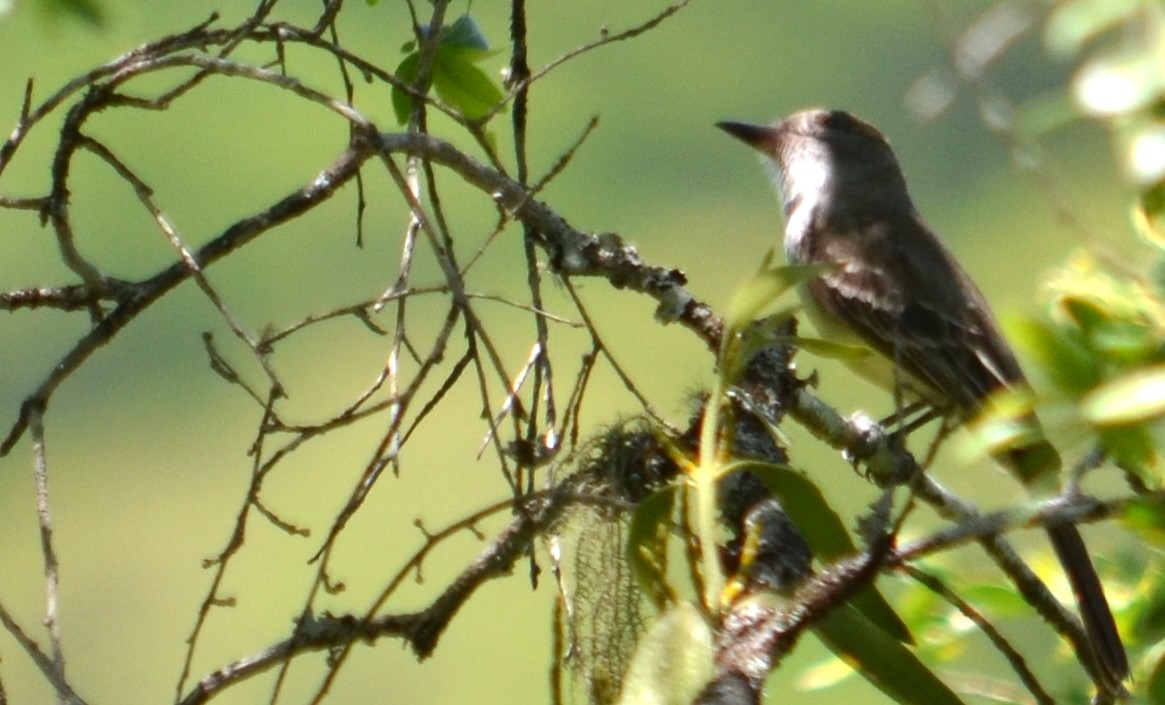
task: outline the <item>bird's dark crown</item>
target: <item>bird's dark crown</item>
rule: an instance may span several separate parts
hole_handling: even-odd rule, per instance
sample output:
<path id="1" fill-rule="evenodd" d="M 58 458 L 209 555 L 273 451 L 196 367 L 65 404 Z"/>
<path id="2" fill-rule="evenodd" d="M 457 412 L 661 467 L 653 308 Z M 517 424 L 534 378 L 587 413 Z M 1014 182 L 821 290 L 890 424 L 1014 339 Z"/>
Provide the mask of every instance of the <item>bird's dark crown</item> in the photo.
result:
<path id="1" fill-rule="evenodd" d="M 778 124 L 776 129 L 789 133 L 831 142 L 843 141 L 873 143 L 885 148 L 889 147 L 888 142 L 879 130 L 870 124 L 845 111 L 815 109 L 794 114 Z"/>

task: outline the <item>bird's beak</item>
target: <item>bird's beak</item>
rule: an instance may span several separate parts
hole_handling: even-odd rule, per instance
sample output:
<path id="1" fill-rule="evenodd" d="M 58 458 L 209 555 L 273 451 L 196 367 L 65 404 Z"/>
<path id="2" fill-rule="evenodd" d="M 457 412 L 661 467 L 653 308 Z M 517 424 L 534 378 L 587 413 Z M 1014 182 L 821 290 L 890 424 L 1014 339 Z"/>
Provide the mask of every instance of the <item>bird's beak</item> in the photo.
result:
<path id="1" fill-rule="evenodd" d="M 764 151 L 772 144 L 777 134 L 776 130 L 771 126 L 729 121 L 717 122 L 716 126 L 756 149 Z"/>

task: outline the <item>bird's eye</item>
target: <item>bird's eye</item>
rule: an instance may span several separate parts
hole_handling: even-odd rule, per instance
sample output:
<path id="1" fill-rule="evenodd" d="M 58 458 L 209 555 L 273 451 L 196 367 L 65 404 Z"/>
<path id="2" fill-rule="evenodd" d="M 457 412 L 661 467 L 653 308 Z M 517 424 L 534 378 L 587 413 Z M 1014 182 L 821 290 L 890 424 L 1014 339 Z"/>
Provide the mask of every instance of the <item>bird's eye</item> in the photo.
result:
<path id="1" fill-rule="evenodd" d="M 843 111 L 836 110 L 827 112 L 823 115 L 823 123 L 825 127 L 833 129 L 842 130 L 850 128 L 856 120 L 850 114 Z"/>
<path id="2" fill-rule="evenodd" d="M 823 120 L 824 126 L 829 129 L 863 136 L 876 141 L 883 141 L 884 139 L 879 131 L 871 125 L 844 111 L 835 110 L 825 113 Z"/>

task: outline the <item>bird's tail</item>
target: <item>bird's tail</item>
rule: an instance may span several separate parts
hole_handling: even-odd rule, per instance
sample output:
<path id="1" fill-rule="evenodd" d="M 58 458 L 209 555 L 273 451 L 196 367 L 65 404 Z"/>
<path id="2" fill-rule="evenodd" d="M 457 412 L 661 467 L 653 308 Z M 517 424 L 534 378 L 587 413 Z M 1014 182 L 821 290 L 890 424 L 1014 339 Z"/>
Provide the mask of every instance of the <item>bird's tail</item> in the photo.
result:
<path id="1" fill-rule="evenodd" d="M 1080 615 L 1091 643 L 1096 661 L 1102 672 L 1110 681 L 1109 685 L 1115 688 L 1129 676 L 1128 660 L 1100 581 L 1090 559 L 1083 540 L 1075 526 L 1069 523 L 1046 527 L 1053 546 L 1074 591 Z"/>

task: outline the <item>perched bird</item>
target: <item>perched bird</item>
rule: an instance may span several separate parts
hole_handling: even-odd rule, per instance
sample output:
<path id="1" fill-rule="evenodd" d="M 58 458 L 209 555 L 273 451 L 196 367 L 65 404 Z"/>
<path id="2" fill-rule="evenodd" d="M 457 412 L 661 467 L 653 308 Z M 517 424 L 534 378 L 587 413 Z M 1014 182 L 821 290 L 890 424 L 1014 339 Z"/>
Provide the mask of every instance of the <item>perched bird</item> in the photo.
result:
<path id="1" fill-rule="evenodd" d="M 910 197 L 903 174 L 889 143 L 875 127 L 843 111 L 807 110 L 767 126 L 723 121 L 717 126 L 761 152 L 781 196 L 785 219 L 784 248 L 790 264 L 827 264 L 831 267 L 807 282 L 802 293 L 807 313 L 823 336 L 842 342 L 859 342 L 877 352 L 851 364 L 860 374 L 894 391 L 898 398 L 925 402 L 939 412 L 960 422 L 981 413 L 998 391 L 1027 388 L 1026 378 L 977 286 L 921 218 Z M 1073 587 L 1095 659 L 1113 686 L 1128 677 L 1128 660 L 1101 585 L 1078 530 L 1071 524 L 1048 525 L 1048 534 Z M 1056 481 L 1060 457 L 1043 435 L 1034 414 L 1017 419 L 1023 434 L 996 458 L 1028 486 Z"/>

